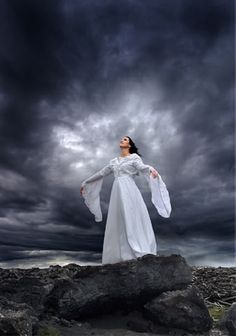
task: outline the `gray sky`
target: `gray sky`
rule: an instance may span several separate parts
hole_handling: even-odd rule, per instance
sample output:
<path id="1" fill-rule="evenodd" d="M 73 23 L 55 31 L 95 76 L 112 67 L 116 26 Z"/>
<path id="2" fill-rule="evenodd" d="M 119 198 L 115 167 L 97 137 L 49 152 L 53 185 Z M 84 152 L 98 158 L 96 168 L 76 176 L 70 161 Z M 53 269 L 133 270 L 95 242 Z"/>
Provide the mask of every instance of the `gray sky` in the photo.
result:
<path id="1" fill-rule="evenodd" d="M 235 236 L 234 187 L 235 162 L 234 154 L 234 1 L 213 0 L 205 1 L 182 0 L 116 1 L 29 0 L 13 1 L 1 0 L 0 5 L 0 140 L 0 267 L 46 267 L 51 264 L 63 265 L 72 262 L 83 264 L 100 263 L 108 205 L 113 179 L 111 175 L 104 179 L 101 195 L 103 222 L 96 222 L 81 198 L 79 190 L 82 181 L 99 170 L 120 153 L 119 142 L 122 136 L 129 135 L 138 147 L 144 162 L 153 166 L 159 171 L 169 190 L 172 206 L 171 218 L 162 218 L 151 203 L 149 193 L 140 177 L 135 178 L 149 210 L 158 245 L 159 253 L 180 253 L 192 265 L 235 266 L 234 243 Z"/>

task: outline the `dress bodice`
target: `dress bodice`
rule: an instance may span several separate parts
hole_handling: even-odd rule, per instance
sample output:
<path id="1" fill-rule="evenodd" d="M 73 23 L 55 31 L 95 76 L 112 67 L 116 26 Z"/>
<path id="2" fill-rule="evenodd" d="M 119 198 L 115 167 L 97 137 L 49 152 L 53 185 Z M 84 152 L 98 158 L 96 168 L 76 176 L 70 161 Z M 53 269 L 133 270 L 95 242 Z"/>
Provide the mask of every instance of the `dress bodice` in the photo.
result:
<path id="1" fill-rule="evenodd" d="M 135 154 L 134 153 L 124 157 L 117 157 L 111 160 L 110 163 L 109 163 L 115 178 L 116 177 L 125 176 L 127 175 L 131 177 L 134 177 L 135 175 L 139 175 L 139 173 L 138 168 L 136 163 L 137 161 L 137 154 Z M 149 170 L 151 166 L 147 165 L 143 165 L 146 167 L 142 167 Z"/>

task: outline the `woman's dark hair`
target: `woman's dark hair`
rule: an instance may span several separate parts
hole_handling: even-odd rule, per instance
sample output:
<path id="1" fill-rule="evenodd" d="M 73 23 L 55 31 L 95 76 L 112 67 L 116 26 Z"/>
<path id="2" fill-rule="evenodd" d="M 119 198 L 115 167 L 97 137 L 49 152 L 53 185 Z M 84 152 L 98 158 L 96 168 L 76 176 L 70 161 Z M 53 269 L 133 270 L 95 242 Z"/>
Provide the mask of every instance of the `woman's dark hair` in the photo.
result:
<path id="1" fill-rule="evenodd" d="M 135 153 L 137 153 L 141 158 L 142 156 L 138 151 L 138 146 L 137 148 L 135 144 L 129 136 L 125 136 L 128 138 L 129 138 L 129 143 L 131 146 L 129 149 L 130 154 Z"/>

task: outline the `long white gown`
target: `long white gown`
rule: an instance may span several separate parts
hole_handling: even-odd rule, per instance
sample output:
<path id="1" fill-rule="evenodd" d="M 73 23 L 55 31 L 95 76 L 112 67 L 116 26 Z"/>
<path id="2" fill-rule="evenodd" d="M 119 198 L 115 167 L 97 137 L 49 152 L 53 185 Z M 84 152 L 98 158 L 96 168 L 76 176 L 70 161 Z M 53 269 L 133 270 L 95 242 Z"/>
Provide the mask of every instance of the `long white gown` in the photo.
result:
<path id="1" fill-rule="evenodd" d="M 163 180 L 160 174 L 155 178 L 150 174 L 153 167 L 149 165 L 144 164 L 141 158 L 138 154 L 134 153 L 124 157 L 117 157 L 109 161 L 109 164 L 93 175 L 82 182 L 83 190 L 82 194 L 84 201 L 90 212 L 94 214 L 96 222 L 102 222 L 102 214 L 100 202 L 100 193 L 104 176 L 114 173 L 114 181 L 112 187 L 109 205 L 103 245 L 102 264 L 114 263 L 135 258 L 140 257 L 146 254 L 157 254 L 157 244 L 149 214 L 141 193 L 134 180 L 135 175 L 141 174 L 146 178 L 151 194 L 151 199 L 159 214 L 163 217 L 169 217 L 172 209 L 171 208 L 169 193 Z"/>

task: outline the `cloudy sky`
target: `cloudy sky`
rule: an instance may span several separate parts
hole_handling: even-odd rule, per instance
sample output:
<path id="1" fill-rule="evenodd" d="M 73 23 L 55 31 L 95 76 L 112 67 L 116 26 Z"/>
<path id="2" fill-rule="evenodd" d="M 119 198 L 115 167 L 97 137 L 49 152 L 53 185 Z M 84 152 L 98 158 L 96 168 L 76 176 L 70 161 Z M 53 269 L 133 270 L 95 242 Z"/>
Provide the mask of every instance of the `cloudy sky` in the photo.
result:
<path id="1" fill-rule="evenodd" d="M 185 0 L 79 0 L 20 0 L 1 0 L 0 5 L 0 192 L 0 267 L 46 267 L 53 264 L 65 265 L 72 262 L 79 264 L 100 264 L 109 198 L 114 177 L 110 175 L 104 179 L 101 195 L 103 222 L 95 222 L 80 196 L 80 185 L 83 180 L 102 168 L 113 158 L 120 154 L 119 141 L 125 135 L 129 135 L 139 149 L 144 163 L 154 166 L 161 174 L 171 195 L 172 213 L 170 218 L 162 218 L 151 203 L 149 194 L 139 175 L 136 180 L 147 205 L 157 240 L 160 254 L 180 253 L 192 265 L 235 266 L 234 159 L 234 1 L 212 0 L 205 1 Z"/>

